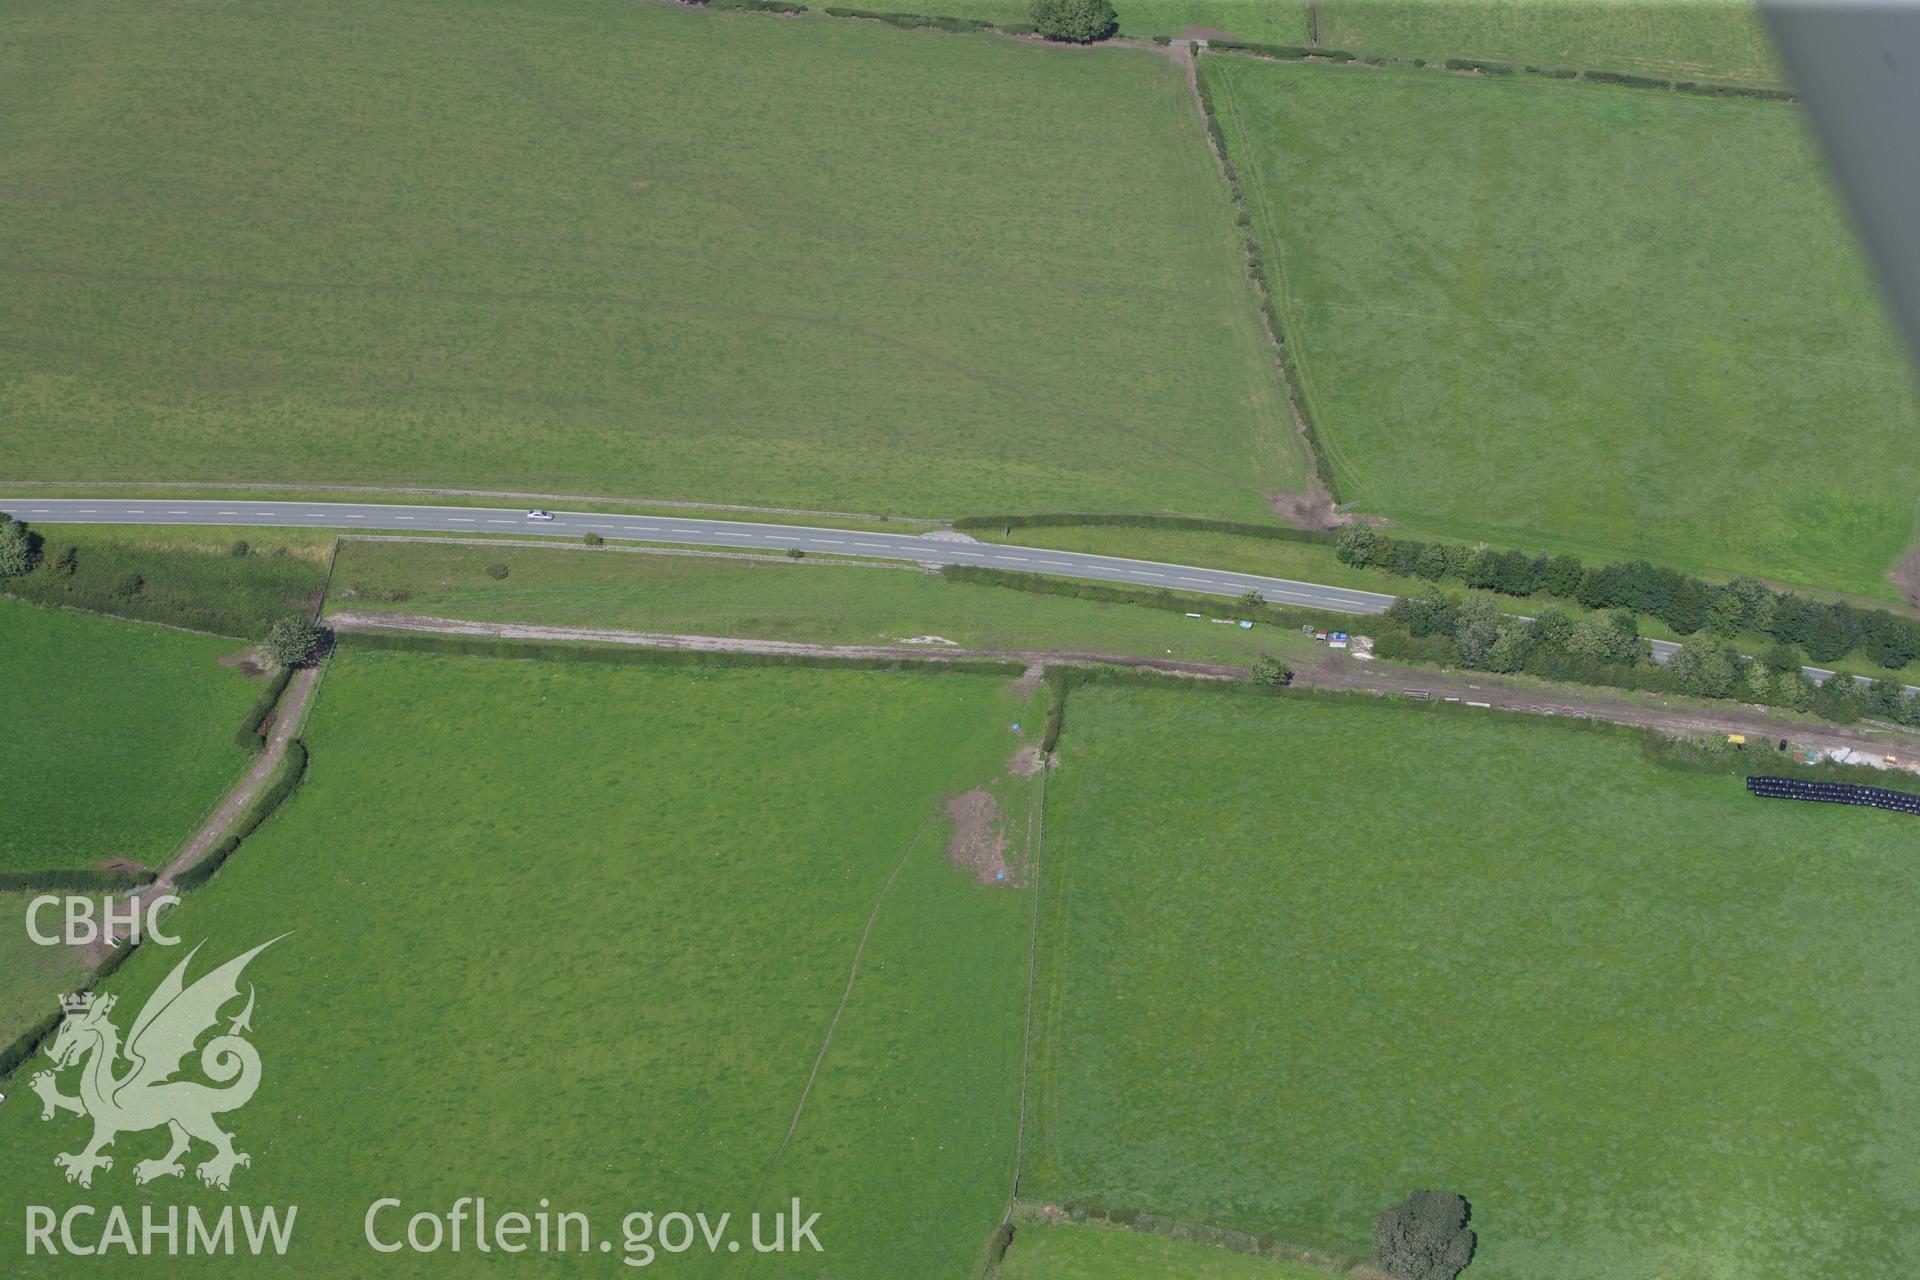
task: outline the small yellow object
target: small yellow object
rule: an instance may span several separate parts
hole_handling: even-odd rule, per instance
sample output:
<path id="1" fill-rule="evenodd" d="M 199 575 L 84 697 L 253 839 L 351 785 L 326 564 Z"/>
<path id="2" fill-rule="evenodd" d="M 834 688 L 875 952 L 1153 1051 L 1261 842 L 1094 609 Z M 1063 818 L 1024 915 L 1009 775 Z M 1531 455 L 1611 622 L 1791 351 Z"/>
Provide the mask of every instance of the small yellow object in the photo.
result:
<path id="1" fill-rule="evenodd" d="M 1747 741 L 1746 735 L 1740 734 L 1729 734 L 1726 740 L 1728 744 L 1735 745 L 1745 745 Z"/>

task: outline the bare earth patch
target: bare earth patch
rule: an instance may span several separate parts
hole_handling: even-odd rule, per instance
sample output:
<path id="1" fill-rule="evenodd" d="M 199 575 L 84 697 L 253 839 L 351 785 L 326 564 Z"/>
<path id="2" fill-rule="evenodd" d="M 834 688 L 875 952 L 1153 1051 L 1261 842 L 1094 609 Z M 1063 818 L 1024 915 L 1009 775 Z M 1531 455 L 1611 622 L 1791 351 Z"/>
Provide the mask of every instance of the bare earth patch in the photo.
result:
<path id="1" fill-rule="evenodd" d="M 1006 768 L 1011 775 L 1023 778 L 1031 778 L 1048 765 L 1037 746 L 1030 745 L 1021 748 L 1008 760 Z"/>
<path id="2" fill-rule="evenodd" d="M 1182 30 L 1182 38 L 1189 39 L 1203 39 L 1211 41 L 1234 41 L 1238 38 L 1223 31 L 1209 27 L 1189 25 Z"/>
<path id="3" fill-rule="evenodd" d="M 1908 551 L 1888 574 L 1889 579 L 1901 590 L 1904 599 L 1909 605 L 1920 606 L 1920 545 Z"/>
<path id="4" fill-rule="evenodd" d="M 1381 518 L 1354 513 L 1339 512 L 1331 496 L 1315 478 L 1306 491 L 1270 494 L 1267 499 L 1269 509 L 1283 520 L 1298 527 L 1319 531 L 1331 531 L 1350 524 L 1362 523 L 1379 526 L 1388 523 Z"/>
<path id="5" fill-rule="evenodd" d="M 947 850 L 948 862 L 971 872 L 978 883 L 988 885 L 1009 883 L 1005 859 L 1006 839 L 1002 830 L 999 806 L 993 795 L 984 788 L 975 788 L 949 801 L 948 810 L 956 825 Z"/>
<path id="6" fill-rule="evenodd" d="M 265 668 L 260 659 L 259 651 L 253 648 L 248 648 L 237 653 L 221 657 L 218 661 L 218 665 L 223 668 L 238 668 L 244 676 L 257 677 L 264 674 Z"/>

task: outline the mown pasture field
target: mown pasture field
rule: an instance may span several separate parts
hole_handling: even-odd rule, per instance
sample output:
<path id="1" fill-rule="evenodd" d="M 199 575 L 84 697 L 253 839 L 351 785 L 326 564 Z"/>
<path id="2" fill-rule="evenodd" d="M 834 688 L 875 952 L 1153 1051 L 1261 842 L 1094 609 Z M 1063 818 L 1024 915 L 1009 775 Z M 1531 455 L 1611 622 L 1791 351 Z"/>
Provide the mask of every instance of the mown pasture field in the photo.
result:
<path id="1" fill-rule="evenodd" d="M 1755 5 L 1737 0 L 1672 0 L 1663 4 L 1630 0 L 1320 0 L 1322 46 L 1404 58 L 1423 57 L 1432 63 L 1455 57 L 1548 67 L 1609 70 L 1677 80 L 1724 80 L 1770 87 L 1787 83 L 1771 38 Z"/>
<path id="2" fill-rule="evenodd" d="M 0 772 L 0 872 L 88 869 L 112 858 L 159 866 L 247 766 L 249 755 L 232 740 L 262 684 L 222 661 L 237 659 L 240 651 L 232 641 L 72 612 L 39 608 L 16 599 L 0 598 L 0 725 L 6 726 L 10 745 L 8 764 Z"/>
<path id="3" fill-rule="evenodd" d="M 1012 824 L 1027 780 L 1004 776 L 1017 722 L 1038 725 L 1038 700 L 998 675 L 906 675 L 778 670 L 696 671 L 342 651 L 333 658 L 306 736 L 312 757 L 305 785 L 169 923 L 222 957 L 289 930 L 248 972 L 260 993 L 255 1035 L 268 1082 L 233 1123 L 254 1159 L 229 1196 L 165 1182 L 144 1193 L 156 1202 L 299 1204 L 299 1239 L 276 1275 L 447 1274 L 473 1257 L 377 1257 L 360 1241 L 365 1210 L 380 1195 L 443 1211 L 460 1195 L 486 1195 L 497 1212 L 551 1202 L 589 1213 L 604 1238 L 633 1210 L 748 1213 L 803 1199 L 828 1252 L 794 1259 L 662 1257 L 685 1275 L 973 1276 L 1011 1188 L 1032 898 L 1021 888 L 985 887 L 946 860 L 948 796 L 997 778 Z M 0 1111 L 4 1200 L 51 1205 L 133 1194 L 122 1164 L 86 1193 L 63 1183 L 51 1159 L 75 1134 L 12 1105 Z M 135 1005 L 177 956 L 142 950 L 107 985 Z M 873 916 L 858 975 L 790 1144 L 782 1145 Z M 515 1260 L 531 1276 L 620 1265 L 569 1257 Z M 178 1274 L 250 1274 L 261 1262 L 193 1259 Z M 103 1272 L 174 1274 L 112 1259 Z"/>
<path id="4" fill-rule="evenodd" d="M 1504 79 L 1208 57 L 1203 64 L 1270 257 L 1277 300 L 1342 496 L 1419 534 L 1579 552 L 1594 560 L 1647 558 L 1716 577 L 1743 570 L 1793 583 L 1894 599 L 1886 574 L 1913 539 L 1920 457 L 1909 445 L 1920 419 L 1910 372 L 1797 107 L 1517 77 Z"/>
<path id="5" fill-rule="evenodd" d="M 1483 1280 L 1798 1280 L 1907 1272 L 1920 1257 L 1920 1078 L 1911 1008 L 1920 992 L 1910 941 L 1920 888 L 1907 816 L 1751 799 L 1736 780 L 1653 765 L 1636 740 L 1613 731 L 1442 708 L 1094 686 L 1072 694 L 1050 794 L 1040 933 L 1041 981 L 1023 1196 L 1140 1210 L 1272 1236 L 1302 1247 L 1365 1257 L 1372 1215 L 1417 1187 L 1453 1188 L 1471 1200 Z"/>
<path id="6" fill-rule="evenodd" d="M 1201 1280 L 1329 1280 L 1334 1273 L 1283 1260 L 1245 1255 L 1198 1243 L 1125 1230 L 1055 1222 L 1022 1222 L 1017 1225 L 1014 1243 L 999 1273 L 999 1280 Z"/>
<path id="7" fill-rule="evenodd" d="M 1246 664 L 1263 652 L 1298 658 L 1315 650 L 1299 633 L 1267 624 L 1244 630 L 1136 605 L 1100 603 L 962 582 L 913 570 L 767 558 L 749 559 L 628 553 L 623 551 L 348 541 L 341 546 L 330 605 L 333 610 L 406 613 L 494 622 L 521 622 L 849 645 L 893 645 L 933 636 L 959 647 L 1000 651 L 1074 651 Z M 1215 616 L 1231 616 L 1234 602 L 1221 598 Z M 507 567 L 507 577 L 495 579 L 487 571 L 495 565 Z M 930 654 L 949 646 L 927 643 Z"/>
<path id="8" fill-rule="evenodd" d="M 84 981 L 85 968 L 78 949 L 63 946 L 43 947 L 32 942 L 27 933 L 26 916 L 29 904 L 36 895 L 29 893 L 0 893 L 0 972 L 7 980 L 0 988 L 0 1046 L 5 1046 L 15 1037 L 56 1011 L 57 996 L 78 990 Z M 59 912 L 43 909 L 38 921 L 42 932 L 59 933 Z"/>
<path id="9" fill-rule="evenodd" d="M 1153 50 L 1081 52 L 811 16 L 800 21 L 645 4 L 324 0 L 289 18 L 182 0 L 88 8 L 34 2 L 14 13 L 0 84 L 11 139 L 0 182 L 11 195 L 0 331 L 34 335 L 8 350 L 0 392 L 0 438 L 14 479 L 421 483 L 921 514 L 1070 505 L 1262 515 L 1267 494 L 1298 487 L 1306 470 L 1245 279 L 1237 235 L 1179 68 Z"/>

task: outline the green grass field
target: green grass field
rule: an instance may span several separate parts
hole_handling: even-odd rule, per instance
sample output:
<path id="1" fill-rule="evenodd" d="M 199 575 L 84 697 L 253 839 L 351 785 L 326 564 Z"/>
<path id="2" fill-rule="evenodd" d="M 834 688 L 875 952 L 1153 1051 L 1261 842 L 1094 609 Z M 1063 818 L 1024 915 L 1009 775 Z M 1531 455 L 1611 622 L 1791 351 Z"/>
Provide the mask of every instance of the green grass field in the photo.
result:
<path id="1" fill-rule="evenodd" d="M 995 676 L 652 669 L 341 651 L 333 659 L 307 732 L 313 761 L 302 791 L 171 917 L 171 928 L 223 957 L 290 930 L 248 973 L 260 992 L 256 1042 L 269 1073 L 259 1096 L 231 1121 L 254 1158 L 230 1197 L 168 1182 L 146 1190 L 143 1200 L 300 1205 L 298 1243 L 275 1275 L 444 1274 L 462 1259 L 377 1258 L 360 1240 L 366 1206 L 383 1194 L 443 1210 L 459 1195 L 582 1210 L 618 1245 L 621 1216 L 640 1210 L 744 1214 L 802 1197 L 827 1252 L 798 1259 L 661 1258 L 675 1274 L 970 1278 L 1011 1189 L 1031 900 L 1023 889 L 983 887 L 946 860 L 945 797 L 994 778 L 1020 839 L 1028 781 L 1003 775 L 1021 741 L 1010 722 L 1038 723 L 1040 699 Z M 154 1135 L 120 1140 L 121 1163 L 88 1193 L 66 1186 L 50 1159 L 77 1135 L 12 1105 L 0 1111 L 1 1196 L 16 1205 L 133 1196 L 127 1167 Z M 852 992 L 790 1145 L 775 1158 L 849 978 L 851 962 L 877 901 L 882 902 Z M 108 984 L 135 1005 L 177 957 L 145 949 Z M 526 1274 L 579 1274 L 578 1257 L 516 1260 Z M 194 1260 L 192 1274 L 251 1274 L 261 1263 Z"/>
<path id="2" fill-rule="evenodd" d="M 1018 1222 L 1013 1246 L 997 1280 L 1174 1280 L 1329 1280 L 1335 1273 L 1277 1259 L 1252 1257 L 1193 1242 L 1154 1236 L 1139 1232 L 1059 1222 Z"/>
<path id="3" fill-rule="evenodd" d="M 1920 422 L 1911 377 L 1796 108 L 1518 78 L 1513 81 L 1212 58 L 1204 64 L 1272 260 L 1280 307 L 1343 497 L 1421 534 L 1582 553 L 1597 559 L 1644 557 L 1714 576 L 1745 570 L 1792 583 L 1894 598 L 1885 576 L 1914 536 L 1920 455 L 1906 446 Z"/>
<path id="4" fill-rule="evenodd" d="M 1458 57 L 1562 68 L 1600 69 L 1684 80 L 1721 79 L 1761 85 L 1784 85 L 1786 81 L 1770 36 L 1755 6 L 1738 0 L 1669 0 L 1665 3 L 1642 3 L 1626 0 L 1320 0 L 1322 45 L 1360 52 L 1438 61 Z"/>
<path id="5" fill-rule="evenodd" d="M 794 21 L 649 4 L 323 0 L 290 19 L 189 0 L 85 8 L 35 1 L 16 9 L 0 64 L 0 107 L 11 123 L 0 183 L 11 194 L 0 332 L 16 335 L 0 373 L 0 435 L 14 479 L 426 483 L 925 514 L 1094 502 L 1121 508 L 1263 513 L 1266 493 L 1298 487 L 1305 472 L 1245 278 L 1235 230 L 1179 69 L 1153 51 L 1085 53 L 815 17 Z"/>
<path id="6" fill-rule="evenodd" d="M 26 908 L 35 895 L 27 893 L 0 893 L 0 972 L 7 980 L 0 988 L 0 1047 L 56 1010 L 56 997 L 76 990 L 83 984 L 85 969 L 77 949 L 64 946 L 44 947 L 31 942 L 26 929 Z M 43 933 L 59 933 L 59 911 L 43 909 L 38 922 Z"/>
<path id="7" fill-rule="evenodd" d="M 271 528 L 52 524 L 28 524 L 43 541 L 38 567 L 32 573 L 4 581 L 5 591 L 37 603 L 78 608 L 244 639 L 260 640 L 274 620 L 291 613 L 310 613 L 318 603 L 334 538 L 331 532 Z M 70 571 L 62 562 L 69 550 L 73 557 Z"/>
<path id="8" fill-rule="evenodd" d="M 1372 1215 L 1416 1187 L 1451 1187 L 1471 1199 L 1481 1247 L 1470 1274 L 1488 1280 L 1816 1280 L 1905 1273 L 1920 1256 L 1920 1036 L 1907 1012 L 1920 996 L 1910 937 L 1920 885 L 1910 817 L 1750 799 L 1736 781 L 1652 765 L 1632 738 L 1563 725 L 1388 706 L 1093 687 L 1072 695 L 1049 801 L 1041 942 L 1041 1011 L 1022 1194 L 1158 1212 L 1363 1257 Z"/>
<path id="9" fill-rule="evenodd" d="M 222 662 L 240 652 L 231 641 L 25 604 L 0 597 L 0 725 L 6 726 L 10 745 L 8 765 L 0 771 L 0 872 L 90 868 L 108 859 L 127 859 L 152 866 L 162 863 L 245 768 L 250 756 L 231 741 L 261 684 Z"/>
<path id="10" fill-rule="evenodd" d="M 338 610 L 401 612 L 500 622 L 525 622 L 760 638 L 828 644 L 894 644 L 931 634 L 965 647 L 1006 651 L 1080 651 L 1246 664 L 1263 652 L 1298 658 L 1315 650 L 1299 633 L 1264 624 L 1247 631 L 1135 605 L 1104 604 L 953 581 L 915 571 L 798 562 L 515 547 L 494 548 L 387 542 L 347 542 L 341 550 L 329 607 Z M 506 564 L 510 576 L 497 581 L 484 571 L 493 564 Z M 1232 614 L 1232 602 L 1222 599 L 1218 616 Z"/>

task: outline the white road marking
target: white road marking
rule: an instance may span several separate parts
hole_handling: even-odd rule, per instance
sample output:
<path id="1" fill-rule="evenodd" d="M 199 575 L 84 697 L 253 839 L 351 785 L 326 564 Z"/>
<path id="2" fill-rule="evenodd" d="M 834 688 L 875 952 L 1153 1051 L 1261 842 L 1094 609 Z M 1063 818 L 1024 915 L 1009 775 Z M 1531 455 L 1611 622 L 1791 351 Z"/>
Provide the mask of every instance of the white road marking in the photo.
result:
<path id="1" fill-rule="evenodd" d="M 172 515 L 187 515 L 191 513 L 184 510 L 172 510 L 166 513 Z"/>
<path id="2" fill-rule="evenodd" d="M 128 514 L 145 514 L 144 509 L 128 509 Z"/>
<path id="3" fill-rule="evenodd" d="M 701 531 L 698 530 L 682 528 L 674 528 L 670 531 L 677 534 L 697 534 Z"/>
<path id="4" fill-rule="evenodd" d="M 814 545 L 825 545 L 838 546 L 845 545 L 843 541 L 824 539 L 810 539 L 809 542 Z"/>
<path id="5" fill-rule="evenodd" d="M 485 522 L 489 523 L 504 524 L 510 524 L 514 522 L 504 519 L 494 519 L 490 518 Z"/>
<path id="6" fill-rule="evenodd" d="M 796 537 L 780 535 L 768 535 L 768 541 L 792 542 L 797 543 L 802 540 Z"/>
<path id="7" fill-rule="evenodd" d="M 885 550 L 889 548 L 884 544 L 877 544 L 866 542 L 854 542 L 853 545 L 868 549 L 874 549 Z"/>
<path id="8" fill-rule="evenodd" d="M 1192 583 L 1198 583 L 1206 585 L 1206 580 L 1183 575 L 1179 575 L 1179 580 Z"/>
<path id="9" fill-rule="evenodd" d="M 412 520 L 416 518 L 412 516 L 400 515 L 394 518 L 398 520 Z"/>
<path id="10" fill-rule="evenodd" d="M 467 517 L 447 517 L 452 522 L 460 522 L 471 523 L 475 522 L 475 518 Z"/>
<path id="11" fill-rule="evenodd" d="M 227 516 L 231 516 L 239 514 L 235 511 L 229 510 L 222 510 L 217 512 L 218 515 Z"/>
<path id="12" fill-rule="evenodd" d="M 718 531 L 717 536 L 733 538 L 748 539 L 753 535 L 728 531 Z"/>

